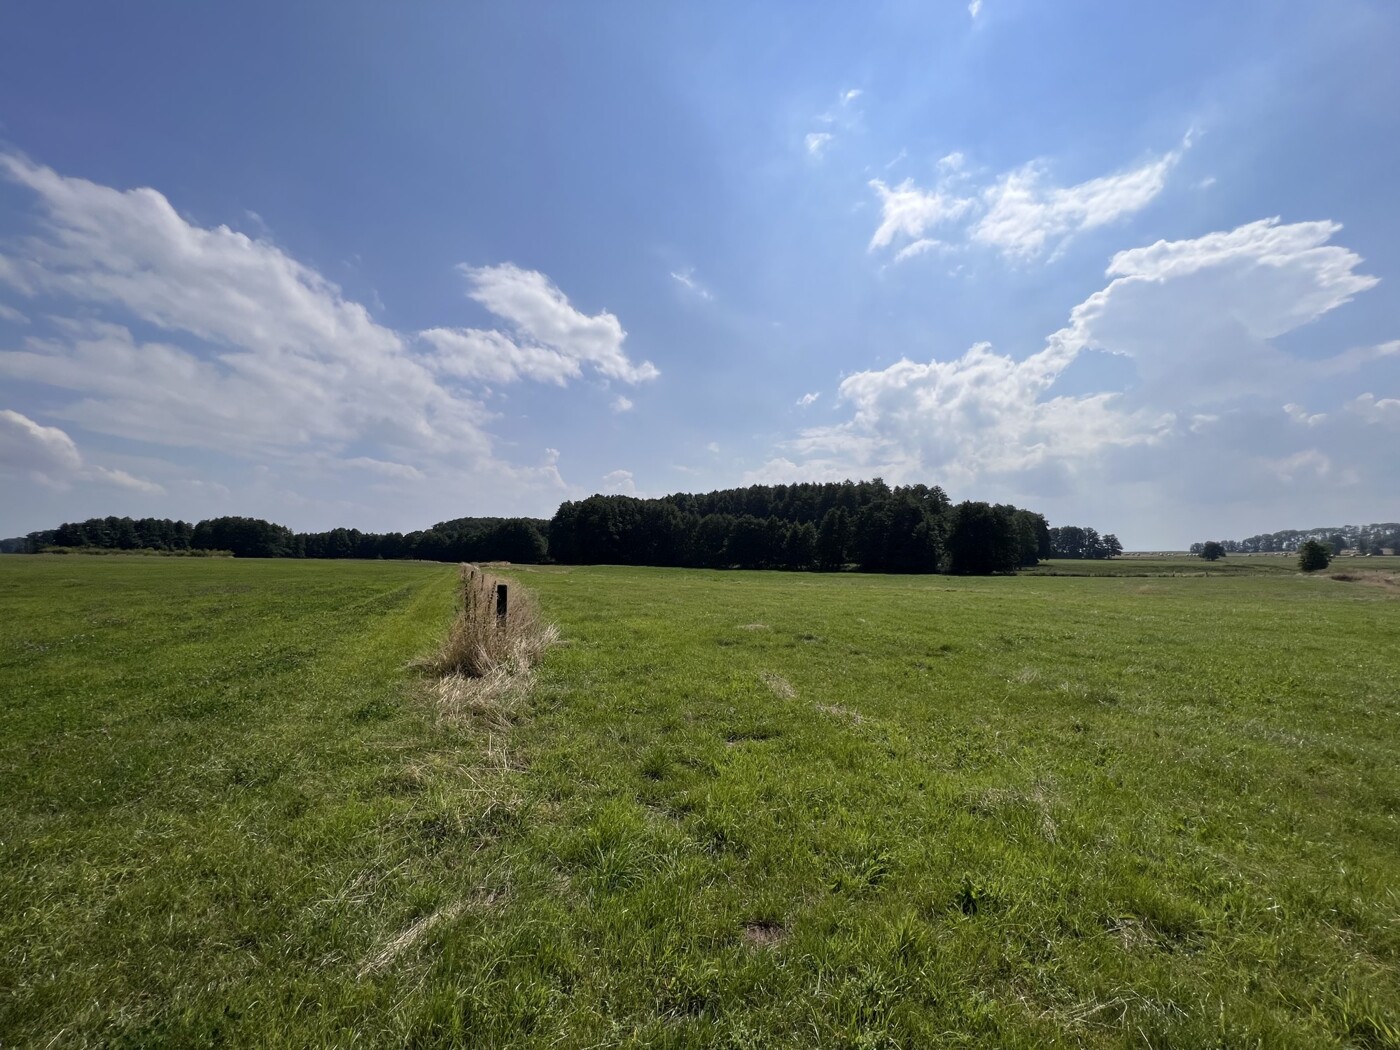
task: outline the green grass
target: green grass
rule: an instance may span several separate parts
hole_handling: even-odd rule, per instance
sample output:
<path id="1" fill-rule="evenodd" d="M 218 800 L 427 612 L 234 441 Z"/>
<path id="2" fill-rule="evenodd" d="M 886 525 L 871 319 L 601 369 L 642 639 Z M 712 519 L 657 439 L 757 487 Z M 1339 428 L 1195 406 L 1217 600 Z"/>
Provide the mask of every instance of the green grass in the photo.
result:
<path id="1" fill-rule="evenodd" d="M 455 569 L 395 563 L 277 563 L 0 558 L 0 798 L 0 1043 L 314 1045 L 869 1047 L 984 1046 L 1374 1047 L 1400 1044 L 1400 591 L 1385 576 L 1347 582 L 1292 573 L 966 579 L 622 569 L 515 569 L 566 639 L 542 663 L 525 715 L 504 734 L 438 722 L 407 662 L 443 637 L 453 601 Z"/>

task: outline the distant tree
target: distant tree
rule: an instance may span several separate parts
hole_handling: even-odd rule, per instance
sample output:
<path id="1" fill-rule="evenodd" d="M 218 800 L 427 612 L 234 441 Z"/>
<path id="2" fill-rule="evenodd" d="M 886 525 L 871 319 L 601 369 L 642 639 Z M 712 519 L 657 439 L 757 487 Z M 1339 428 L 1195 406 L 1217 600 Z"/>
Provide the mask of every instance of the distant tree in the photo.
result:
<path id="1" fill-rule="evenodd" d="M 1300 545 L 1299 550 L 1298 564 L 1301 571 L 1306 572 L 1312 572 L 1326 569 L 1330 563 L 1331 557 L 1331 548 L 1329 544 L 1314 540 L 1309 540 Z"/>
<path id="2" fill-rule="evenodd" d="M 966 501 L 954 509 L 947 541 L 950 573 L 962 575 L 980 575 L 1014 571 L 1018 564 L 1020 551 L 1011 516 L 1004 507 L 995 507 L 983 502 Z"/>
<path id="3" fill-rule="evenodd" d="M 1117 557 L 1123 553 L 1123 549 L 1121 544 L 1115 534 L 1107 534 L 1102 537 L 1102 543 L 1105 550 L 1105 557 L 1110 558 Z"/>
<path id="4" fill-rule="evenodd" d="M 826 512 L 821 520 L 817 538 L 817 557 L 818 567 L 824 571 L 833 571 L 841 569 L 847 560 L 851 528 L 849 517 L 846 510 L 840 506 L 836 506 Z"/>
<path id="5" fill-rule="evenodd" d="M 804 570 L 812 568 L 816 564 L 817 542 L 816 528 L 809 522 L 803 522 L 789 527 L 785 537 L 783 555 L 785 567 L 795 570 Z"/>
<path id="6" fill-rule="evenodd" d="M 1226 553 L 1224 545 L 1216 541 L 1209 541 L 1202 544 L 1199 556 L 1205 560 L 1212 561 L 1218 560 L 1225 557 Z"/>
<path id="7" fill-rule="evenodd" d="M 724 568 L 730 564 L 727 555 L 730 535 L 734 525 L 734 519 L 729 514 L 709 514 L 701 518 L 695 532 L 690 553 L 691 562 L 699 567 L 712 568 Z"/>

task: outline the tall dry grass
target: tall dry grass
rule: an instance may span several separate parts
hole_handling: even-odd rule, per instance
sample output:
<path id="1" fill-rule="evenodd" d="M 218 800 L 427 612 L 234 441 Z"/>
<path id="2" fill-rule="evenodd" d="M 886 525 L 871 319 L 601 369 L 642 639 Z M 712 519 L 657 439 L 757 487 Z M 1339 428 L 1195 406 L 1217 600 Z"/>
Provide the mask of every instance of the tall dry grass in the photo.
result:
<path id="1" fill-rule="evenodd" d="M 475 719 L 502 728 L 513 720 L 530 683 L 533 666 L 558 639 L 557 627 L 543 621 L 535 597 L 523 588 L 472 565 L 461 565 L 461 607 L 441 648 L 421 665 L 438 678 L 436 696 L 440 715 L 449 720 Z M 508 614 L 502 619 L 497 616 L 497 585 L 508 585 Z"/>

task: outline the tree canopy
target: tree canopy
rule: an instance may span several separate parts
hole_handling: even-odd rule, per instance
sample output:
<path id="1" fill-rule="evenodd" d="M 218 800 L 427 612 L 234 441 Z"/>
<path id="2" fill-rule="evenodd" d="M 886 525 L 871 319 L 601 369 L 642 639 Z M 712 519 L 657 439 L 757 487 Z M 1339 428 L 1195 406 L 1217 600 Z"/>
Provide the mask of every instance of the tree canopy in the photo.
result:
<path id="1" fill-rule="evenodd" d="M 190 523 L 153 518 L 95 518 L 32 534 L 11 544 L 13 549 L 34 552 L 49 548 L 178 551 L 229 551 L 236 557 L 345 558 L 412 558 L 441 561 L 506 561 L 520 563 L 607 564 L 827 571 L 981 574 L 1011 572 L 1047 557 L 1111 557 L 1122 551 L 1115 537 L 1079 525 L 1051 529 L 1041 514 L 1009 505 L 967 501 L 954 506 L 941 487 L 921 484 L 891 487 L 878 477 L 870 481 L 761 486 L 646 498 L 603 494 L 563 503 L 550 521 L 526 518 L 459 518 L 411 533 L 368 533 L 346 528 L 300 533 L 264 519 L 229 516 Z"/>

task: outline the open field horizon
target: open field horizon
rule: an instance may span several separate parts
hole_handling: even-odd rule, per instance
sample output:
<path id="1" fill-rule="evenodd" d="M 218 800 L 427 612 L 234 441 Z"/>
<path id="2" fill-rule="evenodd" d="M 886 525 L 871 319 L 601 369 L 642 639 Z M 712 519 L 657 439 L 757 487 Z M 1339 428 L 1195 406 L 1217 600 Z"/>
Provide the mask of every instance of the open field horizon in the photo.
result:
<path id="1" fill-rule="evenodd" d="M 1400 1039 L 1400 651 L 1400 558 L 1343 560 L 1308 578 L 1291 561 L 1231 556 L 1218 564 L 1182 559 L 1049 564 L 1014 577 L 899 576 L 518 565 L 499 570 L 532 591 L 563 636 L 517 701 L 473 719 L 443 719 L 415 663 L 445 636 L 457 591 L 456 567 L 423 563 L 11 556 L 0 560 L 0 693 L 0 944 L 0 1044 L 615 1046 L 1394 1046 Z"/>

